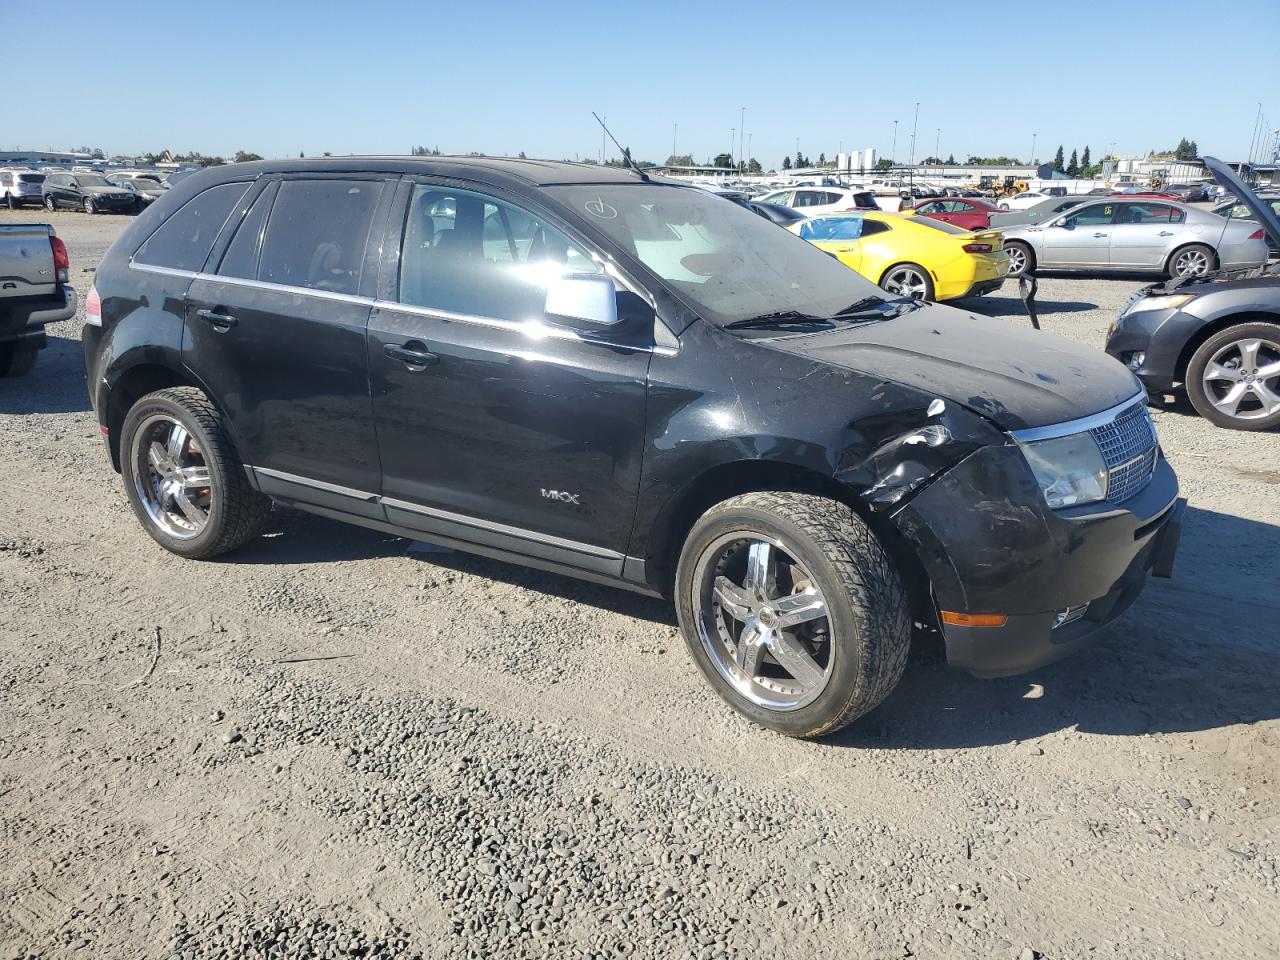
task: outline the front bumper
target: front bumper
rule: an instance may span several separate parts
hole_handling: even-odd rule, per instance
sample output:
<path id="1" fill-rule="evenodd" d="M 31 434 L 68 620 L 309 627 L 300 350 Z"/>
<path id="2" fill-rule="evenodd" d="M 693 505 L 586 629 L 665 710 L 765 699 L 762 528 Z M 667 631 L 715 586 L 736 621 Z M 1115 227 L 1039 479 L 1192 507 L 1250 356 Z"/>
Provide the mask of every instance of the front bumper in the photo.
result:
<path id="1" fill-rule="evenodd" d="M 1050 510 L 1016 446 L 982 448 L 933 483 L 894 516 L 900 531 L 913 545 L 930 579 L 939 610 L 1007 615 L 1004 627 L 943 626 L 948 663 L 986 677 L 1024 672 L 1073 652 L 1091 635 L 1118 617 L 1138 596 L 1150 571 L 1168 575 L 1177 546 L 1182 512 L 1176 477 L 1162 455 L 1147 486 L 1121 504 L 1101 503 L 1057 512 Z M 1058 611 L 1088 603 L 1084 618 L 1052 629 Z"/>

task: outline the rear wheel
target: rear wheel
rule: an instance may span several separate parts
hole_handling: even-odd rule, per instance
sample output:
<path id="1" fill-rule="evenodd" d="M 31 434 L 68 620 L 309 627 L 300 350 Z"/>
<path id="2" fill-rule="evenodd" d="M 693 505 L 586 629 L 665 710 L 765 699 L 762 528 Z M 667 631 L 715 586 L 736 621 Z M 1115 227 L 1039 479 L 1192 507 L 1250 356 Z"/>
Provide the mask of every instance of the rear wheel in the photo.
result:
<path id="1" fill-rule="evenodd" d="M 34 368 L 38 354 L 38 348 L 32 345 L 26 344 L 12 343 L 8 344 L 0 344 L 0 377 L 14 378 L 26 375 Z"/>
<path id="2" fill-rule="evenodd" d="M 891 692 L 904 670 L 910 645 L 910 625 L 906 595 L 893 563 L 871 531 L 849 506 L 820 496 L 782 492 L 754 492 L 717 504 L 698 520 L 685 541 L 676 575 L 676 605 L 682 631 L 694 661 L 720 696 L 743 715 L 757 723 L 790 736 L 814 737 L 842 728 L 875 707 Z"/>
<path id="3" fill-rule="evenodd" d="M 1031 268 L 1033 262 L 1031 249 L 1027 244 L 1017 241 L 1008 241 L 1004 248 L 1009 258 L 1009 276 L 1020 276 Z"/>
<path id="4" fill-rule="evenodd" d="M 243 545 L 260 533 L 270 514 L 270 500 L 253 489 L 224 429 L 221 416 L 202 391 L 187 386 L 156 391 L 141 398 L 127 414 L 121 432 L 121 461 L 123 478 L 130 503 L 147 532 L 166 549 L 185 557 L 197 559 L 211 557 Z"/>
<path id="5" fill-rule="evenodd" d="M 1167 271 L 1173 278 L 1204 276 L 1214 268 L 1215 262 L 1214 250 L 1198 243 L 1178 249 L 1170 258 Z"/>
<path id="6" fill-rule="evenodd" d="M 1212 336 L 1195 351 L 1188 365 L 1185 382 L 1188 398 L 1198 413 L 1210 422 L 1223 427 L 1242 430 L 1264 430 L 1280 425 L 1280 323 L 1254 322 L 1229 327 Z"/>
<path id="7" fill-rule="evenodd" d="M 904 263 L 895 265 L 886 270 L 880 281 L 881 288 L 897 296 L 916 297 L 931 301 L 934 297 L 934 288 L 927 271 L 916 263 Z"/>

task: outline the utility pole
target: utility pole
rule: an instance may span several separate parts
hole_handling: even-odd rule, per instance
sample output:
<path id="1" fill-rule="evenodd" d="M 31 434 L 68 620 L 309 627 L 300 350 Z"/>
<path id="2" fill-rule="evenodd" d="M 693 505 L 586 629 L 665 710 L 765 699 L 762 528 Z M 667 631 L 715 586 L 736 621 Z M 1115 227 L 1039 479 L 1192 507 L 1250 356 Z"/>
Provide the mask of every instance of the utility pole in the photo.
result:
<path id="1" fill-rule="evenodd" d="M 1038 134 L 1033 131 L 1033 137 L 1030 162 L 1032 166 L 1036 166 L 1036 142 Z"/>
<path id="2" fill-rule="evenodd" d="M 894 126 L 893 141 L 893 147 L 891 151 L 891 164 L 896 166 L 896 141 L 899 121 L 895 119 L 893 122 Z"/>
<path id="3" fill-rule="evenodd" d="M 673 141 L 672 156 L 673 158 L 677 156 L 677 143 L 678 123 L 673 123 Z"/>
<path id="4" fill-rule="evenodd" d="M 914 181 L 914 153 L 916 145 L 918 126 L 918 112 L 920 103 L 918 100 L 915 105 L 915 112 L 913 122 L 913 129 L 911 139 L 911 145 L 909 157 L 909 183 L 912 188 L 911 192 L 914 199 L 913 183 Z"/>
<path id="5" fill-rule="evenodd" d="M 731 128 L 731 133 L 730 166 L 733 167 L 734 163 L 734 153 L 736 141 L 736 128 Z"/>
<path id="6" fill-rule="evenodd" d="M 741 156 L 743 141 L 745 134 L 745 106 L 741 107 L 739 131 L 739 166 L 745 165 L 745 158 Z"/>
<path id="7" fill-rule="evenodd" d="M 936 129 L 935 148 L 934 156 L 940 161 L 940 127 Z"/>

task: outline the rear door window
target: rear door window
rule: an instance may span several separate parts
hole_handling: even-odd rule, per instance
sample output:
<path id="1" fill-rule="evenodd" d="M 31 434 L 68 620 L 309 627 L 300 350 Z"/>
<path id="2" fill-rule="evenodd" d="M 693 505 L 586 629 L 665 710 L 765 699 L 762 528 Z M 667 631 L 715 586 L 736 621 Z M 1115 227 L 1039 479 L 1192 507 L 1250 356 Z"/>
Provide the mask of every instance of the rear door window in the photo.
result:
<path id="1" fill-rule="evenodd" d="M 256 199 L 252 207 L 241 222 L 222 260 L 218 273 L 223 276 L 253 279 L 257 278 L 258 258 L 262 235 L 275 193 L 275 185 L 269 184 Z"/>
<path id="2" fill-rule="evenodd" d="M 358 292 L 372 220 L 383 186 L 382 181 L 326 180 L 289 180 L 281 183 L 265 229 L 256 278 L 268 282 L 352 295 Z"/>
<path id="3" fill-rule="evenodd" d="M 1136 224 L 1173 224 L 1182 223 L 1185 219 L 1185 213 L 1178 208 L 1166 204 L 1154 203 L 1136 203 L 1125 205 L 1127 215 L 1123 217 L 1121 222 Z"/>
<path id="4" fill-rule="evenodd" d="M 159 227 L 134 255 L 133 260 L 140 263 L 195 272 L 201 270 L 212 248 L 214 241 L 234 207 L 244 195 L 250 185 L 246 181 L 210 187 L 190 200 L 167 219 Z"/>
<path id="5" fill-rule="evenodd" d="M 1081 209 L 1076 213 L 1063 221 L 1063 226 L 1094 226 L 1110 224 L 1119 204 L 1091 204 Z"/>

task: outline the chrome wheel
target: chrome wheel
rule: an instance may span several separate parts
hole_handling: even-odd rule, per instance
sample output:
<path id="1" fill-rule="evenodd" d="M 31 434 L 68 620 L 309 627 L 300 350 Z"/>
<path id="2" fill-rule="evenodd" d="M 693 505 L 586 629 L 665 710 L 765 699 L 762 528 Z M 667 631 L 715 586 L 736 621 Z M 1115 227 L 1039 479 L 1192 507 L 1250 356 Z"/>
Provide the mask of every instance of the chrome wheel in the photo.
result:
<path id="1" fill-rule="evenodd" d="M 834 662 L 832 630 L 826 601 L 814 578 L 786 546 L 747 530 L 723 535 L 706 548 L 697 561 L 694 600 L 700 641 L 719 674 L 751 703 L 779 712 L 797 710 L 813 702 L 828 685 Z"/>
<path id="2" fill-rule="evenodd" d="M 1008 258 L 1008 271 L 1009 275 L 1019 275 L 1026 269 L 1027 259 L 1025 251 L 1021 246 L 1015 245 L 1011 245 L 1004 248 Z"/>
<path id="3" fill-rule="evenodd" d="M 85 213 L 91 215 L 95 213 L 95 204 L 91 198 L 85 198 L 83 204 L 83 209 Z"/>
<path id="4" fill-rule="evenodd" d="M 881 285 L 883 289 L 898 296 L 909 297 L 926 297 L 928 293 L 928 279 L 921 271 L 913 267 L 895 267 L 885 276 Z"/>
<path id="5" fill-rule="evenodd" d="M 1209 272 L 1211 267 L 1210 258 L 1204 251 L 1197 249 L 1189 249 L 1179 254 L 1175 259 L 1171 273 L 1177 277 L 1203 276 Z"/>
<path id="6" fill-rule="evenodd" d="M 153 414 L 136 429 L 131 453 L 136 488 L 139 498 L 152 522 L 167 535 L 182 540 L 189 540 L 199 535 L 208 525 L 212 494 L 210 475 L 201 450 L 185 426 L 175 418 L 162 414 Z"/>
<path id="7" fill-rule="evenodd" d="M 1201 379 L 1205 395 L 1214 408 L 1226 416 L 1242 420 L 1262 419 L 1280 412 L 1280 344 L 1267 339 L 1248 338 L 1226 344 L 1214 353 L 1205 367 Z"/>

